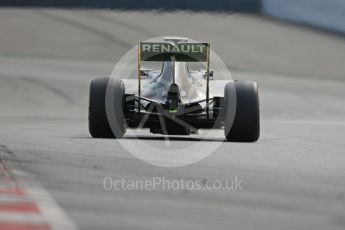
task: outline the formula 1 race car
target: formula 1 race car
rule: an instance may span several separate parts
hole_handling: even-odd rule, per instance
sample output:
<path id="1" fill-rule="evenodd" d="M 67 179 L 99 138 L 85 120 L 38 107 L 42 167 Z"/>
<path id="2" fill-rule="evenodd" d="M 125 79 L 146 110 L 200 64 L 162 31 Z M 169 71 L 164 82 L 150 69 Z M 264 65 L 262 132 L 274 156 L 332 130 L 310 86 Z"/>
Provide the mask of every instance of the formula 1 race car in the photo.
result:
<path id="1" fill-rule="evenodd" d="M 210 43 L 194 43 L 184 38 L 168 37 L 162 42 L 139 42 L 138 47 L 138 79 L 125 79 L 119 80 L 111 78 L 99 78 L 92 81 L 90 87 L 89 110 L 89 130 L 92 137 L 97 138 L 122 138 L 128 128 L 147 128 L 152 133 L 157 133 L 165 135 L 185 135 L 196 134 L 199 129 L 224 129 L 226 140 L 238 142 L 254 142 L 258 140 L 260 133 L 259 103 L 257 83 L 249 81 L 223 80 L 215 80 L 215 74 L 210 69 Z M 160 63 L 161 69 L 151 69 L 143 68 L 143 63 Z M 194 63 L 204 63 L 206 69 L 191 70 L 190 65 Z"/>

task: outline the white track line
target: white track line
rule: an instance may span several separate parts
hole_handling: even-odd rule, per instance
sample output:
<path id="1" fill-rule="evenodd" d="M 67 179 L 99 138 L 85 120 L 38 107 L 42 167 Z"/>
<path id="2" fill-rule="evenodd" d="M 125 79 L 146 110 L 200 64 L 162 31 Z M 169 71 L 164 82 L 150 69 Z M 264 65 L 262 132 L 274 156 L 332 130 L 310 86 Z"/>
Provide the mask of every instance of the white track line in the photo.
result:
<path id="1" fill-rule="evenodd" d="M 34 202 L 36 202 L 29 198 L 31 197 L 22 196 L 8 194 L 4 195 L 0 195 L 0 204 L 8 204 L 23 203 Z"/>
<path id="2" fill-rule="evenodd" d="M 39 213 L 22 213 L 0 212 L 0 222 L 14 223 L 17 224 L 46 224 L 47 222 L 45 218 Z"/>

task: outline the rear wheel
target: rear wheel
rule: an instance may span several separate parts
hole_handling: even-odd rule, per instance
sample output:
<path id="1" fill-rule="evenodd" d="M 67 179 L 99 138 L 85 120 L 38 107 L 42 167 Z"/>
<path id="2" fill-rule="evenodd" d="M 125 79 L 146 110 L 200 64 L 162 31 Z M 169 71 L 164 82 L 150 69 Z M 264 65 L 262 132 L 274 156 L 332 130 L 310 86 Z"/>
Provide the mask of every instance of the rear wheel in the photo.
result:
<path id="1" fill-rule="evenodd" d="M 125 90 L 122 81 L 113 81 L 108 78 L 99 78 L 93 80 L 90 85 L 89 110 L 89 131 L 92 137 L 97 138 L 120 138 L 124 135 L 125 131 L 125 122 L 123 112 L 123 102 Z M 106 93 L 108 82 L 111 84 L 111 88 L 114 93 L 113 98 L 114 100 L 112 104 L 115 107 L 111 108 L 115 112 L 111 113 L 110 121 L 107 116 L 106 99 Z"/>
<path id="2" fill-rule="evenodd" d="M 226 116 L 224 120 L 225 136 L 228 141 L 241 142 L 253 142 L 257 141 L 260 135 L 260 120 L 259 99 L 257 85 L 255 82 L 245 81 L 234 81 L 226 84 L 224 97 L 225 101 L 225 106 Z M 230 102 L 233 98 L 234 95 L 236 95 L 236 104 Z"/>

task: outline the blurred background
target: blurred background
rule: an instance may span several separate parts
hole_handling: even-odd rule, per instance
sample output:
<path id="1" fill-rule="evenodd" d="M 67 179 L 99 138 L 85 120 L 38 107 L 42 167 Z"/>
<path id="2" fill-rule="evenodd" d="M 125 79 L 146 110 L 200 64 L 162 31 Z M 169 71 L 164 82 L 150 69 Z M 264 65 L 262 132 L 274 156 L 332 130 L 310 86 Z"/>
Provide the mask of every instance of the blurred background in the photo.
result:
<path id="1" fill-rule="evenodd" d="M 345 13 L 345 0 L 179 0 L 85 0 L 81 1 L 53 0 L 0 0 L 0 150 L 1 162 L 32 175 L 56 201 L 66 215 L 80 229 L 262 229 L 345 229 L 345 100 Z M 177 168 L 162 168 L 149 165 L 134 158 L 115 140 L 90 138 L 87 125 L 89 83 L 93 78 L 109 76 L 116 61 L 140 41 L 162 35 L 177 35 L 211 43 L 213 50 L 223 59 L 235 79 L 258 81 L 260 91 L 261 115 L 261 137 L 258 143 L 226 143 L 222 131 L 214 131 L 214 139 L 202 140 L 196 136 L 178 137 L 172 140 L 172 149 L 198 143 L 203 147 L 221 143 L 210 157 L 190 166 Z M 225 180 L 236 176 L 243 181 L 243 190 L 235 192 L 219 191 L 106 191 L 102 183 L 106 176 L 117 178 L 144 179 L 164 177 L 170 180 L 188 179 L 193 181 L 218 179 Z M 9 201 L 19 202 L 14 198 L 0 192 L 0 229 L 10 229 L 8 224 L 18 221 L 28 229 L 38 223 L 27 215 L 17 219 L 17 212 L 4 213 Z M 69 229 L 55 226 L 62 221 L 50 213 L 42 219 L 53 229 Z M 148 138 L 143 135 L 144 140 L 155 146 L 165 145 L 162 136 L 152 135 Z M 129 133 L 128 144 L 135 145 L 138 139 Z"/>

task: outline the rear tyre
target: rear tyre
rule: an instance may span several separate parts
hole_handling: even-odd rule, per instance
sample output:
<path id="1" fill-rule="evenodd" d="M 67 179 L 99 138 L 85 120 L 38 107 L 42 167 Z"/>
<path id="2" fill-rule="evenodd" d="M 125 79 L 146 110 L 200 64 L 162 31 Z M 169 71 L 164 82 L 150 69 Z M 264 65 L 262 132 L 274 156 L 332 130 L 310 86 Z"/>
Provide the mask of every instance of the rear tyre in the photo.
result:
<path id="1" fill-rule="evenodd" d="M 255 82 L 245 81 L 234 81 L 226 84 L 224 97 L 225 99 L 225 109 L 226 113 L 224 121 L 225 136 L 228 141 L 239 142 L 253 142 L 257 141 L 260 135 L 260 120 L 259 99 L 257 85 Z M 236 96 L 236 106 L 230 102 L 235 94 Z M 232 119 L 230 118 L 233 113 Z"/>
<path id="2" fill-rule="evenodd" d="M 123 113 L 123 102 L 125 90 L 122 81 L 113 81 L 108 78 L 99 78 L 92 80 L 90 85 L 89 108 L 89 131 L 92 137 L 97 138 L 120 138 L 124 135 L 125 131 L 125 121 Z M 115 112 L 111 114 L 111 120 L 110 122 L 107 115 L 106 100 L 106 93 L 108 81 L 111 86 L 115 94 L 113 103 Z"/>

